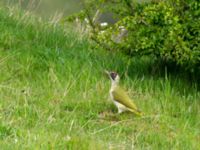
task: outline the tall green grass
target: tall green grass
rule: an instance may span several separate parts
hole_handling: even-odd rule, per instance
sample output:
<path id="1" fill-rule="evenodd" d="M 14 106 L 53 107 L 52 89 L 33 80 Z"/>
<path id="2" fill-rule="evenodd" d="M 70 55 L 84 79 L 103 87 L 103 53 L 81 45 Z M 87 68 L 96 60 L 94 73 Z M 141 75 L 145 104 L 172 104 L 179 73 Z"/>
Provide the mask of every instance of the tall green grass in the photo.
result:
<path id="1" fill-rule="evenodd" d="M 147 70 L 152 61 L 146 58 L 129 60 L 121 54 L 116 54 L 99 49 L 91 48 L 92 43 L 71 31 L 67 31 L 61 26 L 44 22 L 28 13 L 11 8 L 7 9 L 1 8 L 0 11 L 0 114 L 0 145 L 1 149 L 154 149 L 199 149 L 200 131 L 199 129 L 200 123 L 199 117 L 200 113 L 200 94 L 195 83 L 188 84 L 187 80 L 179 78 L 179 76 L 168 75 L 167 70 L 164 76 L 150 74 Z M 146 116 L 141 118 L 137 117 L 132 114 L 128 113 L 117 115 L 117 110 L 109 99 L 109 92 L 110 82 L 102 73 L 104 69 L 113 70 L 119 72 L 122 76 L 121 80 L 122 86 L 126 87 L 129 94 L 135 101 L 141 110 L 145 112 Z"/>

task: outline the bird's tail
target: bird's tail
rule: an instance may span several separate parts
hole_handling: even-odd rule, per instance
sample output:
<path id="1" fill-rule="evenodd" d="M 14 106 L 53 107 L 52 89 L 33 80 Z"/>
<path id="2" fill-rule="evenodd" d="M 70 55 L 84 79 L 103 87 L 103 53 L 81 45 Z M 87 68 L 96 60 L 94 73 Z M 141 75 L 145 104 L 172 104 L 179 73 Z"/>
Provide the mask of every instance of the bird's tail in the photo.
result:
<path id="1" fill-rule="evenodd" d="M 144 113 L 139 110 L 129 109 L 129 111 L 130 111 L 137 115 L 141 117 L 142 116 L 144 116 Z"/>

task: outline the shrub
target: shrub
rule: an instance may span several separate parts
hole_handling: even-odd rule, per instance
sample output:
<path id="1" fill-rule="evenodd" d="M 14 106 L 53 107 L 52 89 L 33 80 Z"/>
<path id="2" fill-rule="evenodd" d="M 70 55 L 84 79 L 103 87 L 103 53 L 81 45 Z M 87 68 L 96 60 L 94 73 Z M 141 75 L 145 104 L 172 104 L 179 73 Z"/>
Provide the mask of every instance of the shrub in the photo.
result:
<path id="1" fill-rule="evenodd" d="M 103 0 L 93 1 L 87 0 L 84 10 L 78 15 L 80 19 L 87 18 L 90 26 L 92 30 L 90 30 L 90 37 L 98 43 L 98 45 L 110 50 L 120 51 L 132 57 L 138 55 L 152 55 L 167 62 L 173 62 L 192 71 L 200 69 L 200 2 L 193 0 L 186 0 L 152 1 L 140 3 L 137 3 L 131 0 L 108 0 L 110 1 Z M 95 11 L 102 12 L 108 11 L 113 13 L 113 15 L 117 17 L 117 22 L 105 28 L 101 28 L 94 18 Z"/>

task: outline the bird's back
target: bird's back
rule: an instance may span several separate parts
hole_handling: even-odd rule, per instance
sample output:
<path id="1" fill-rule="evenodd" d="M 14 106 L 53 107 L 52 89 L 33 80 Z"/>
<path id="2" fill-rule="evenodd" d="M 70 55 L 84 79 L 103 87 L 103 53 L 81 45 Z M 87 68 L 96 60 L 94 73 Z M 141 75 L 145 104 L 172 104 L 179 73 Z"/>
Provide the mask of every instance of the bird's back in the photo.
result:
<path id="1" fill-rule="evenodd" d="M 124 90 L 118 86 L 112 91 L 113 98 L 114 100 L 122 104 L 128 108 L 138 111 L 138 108 L 137 107 L 130 98 Z"/>

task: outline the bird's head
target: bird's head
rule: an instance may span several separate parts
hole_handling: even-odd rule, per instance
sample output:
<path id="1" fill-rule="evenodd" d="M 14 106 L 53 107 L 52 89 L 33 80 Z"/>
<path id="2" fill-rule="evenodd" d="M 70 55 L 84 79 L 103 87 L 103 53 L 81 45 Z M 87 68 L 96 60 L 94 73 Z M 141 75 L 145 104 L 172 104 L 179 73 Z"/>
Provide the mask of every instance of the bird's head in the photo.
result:
<path id="1" fill-rule="evenodd" d="M 109 77 L 112 83 L 116 83 L 115 84 L 119 82 L 120 78 L 118 74 L 117 73 L 112 71 L 110 72 L 106 70 L 105 71 L 105 72 Z"/>

